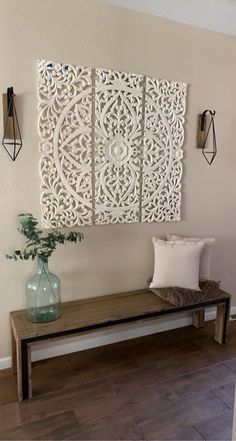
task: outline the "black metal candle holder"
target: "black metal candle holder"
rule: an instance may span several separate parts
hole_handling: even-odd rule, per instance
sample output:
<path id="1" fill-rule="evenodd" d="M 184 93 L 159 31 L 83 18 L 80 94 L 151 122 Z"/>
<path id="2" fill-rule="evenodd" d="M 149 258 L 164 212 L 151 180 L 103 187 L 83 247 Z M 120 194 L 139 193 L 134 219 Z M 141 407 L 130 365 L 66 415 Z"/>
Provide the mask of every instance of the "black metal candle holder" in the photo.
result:
<path id="1" fill-rule="evenodd" d="M 14 101 L 14 94 L 13 87 L 9 87 L 7 90 L 7 94 L 3 96 L 3 103 L 4 125 L 4 133 L 2 141 L 2 144 L 7 153 L 13 161 L 15 161 L 22 147 L 22 139 L 18 119 Z"/>
<path id="2" fill-rule="evenodd" d="M 217 148 L 215 128 L 214 120 L 216 112 L 209 110 L 205 110 L 199 117 L 199 121 L 198 138 L 197 147 L 202 149 L 202 154 L 210 166 L 215 159 L 217 152 Z M 209 149 L 208 145 L 210 136 L 212 134 L 212 144 Z"/>

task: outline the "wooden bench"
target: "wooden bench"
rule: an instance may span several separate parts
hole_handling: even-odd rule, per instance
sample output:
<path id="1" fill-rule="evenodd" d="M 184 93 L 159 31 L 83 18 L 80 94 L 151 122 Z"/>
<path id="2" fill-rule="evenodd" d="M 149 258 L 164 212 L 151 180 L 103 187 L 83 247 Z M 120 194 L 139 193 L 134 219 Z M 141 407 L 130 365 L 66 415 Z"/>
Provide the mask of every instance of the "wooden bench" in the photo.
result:
<path id="1" fill-rule="evenodd" d="M 193 325 L 200 328 L 204 323 L 204 310 L 208 307 L 217 306 L 217 314 L 215 332 L 215 340 L 220 344 L 226 342 L 227 329 L 229 317 L 230 305 L 230 295 L 219 289 L 215 297 L 198 304 L 179 307 L 174 306 L 168 302 L 162 300 L 155 294 L 147 289 L 135 291 L 70 302 L 63 303 L 61 307 L 61 316 L 58 320 L 47 323 L 33 323 L 26 320 L 25 310 L 10 312 L 10 318 L 12 337 L 12 360 L 13 372 L 17 374 L 17 384 L 19 401 L 32 397 L 31 368 L 31 350 L 32 346 L 43 341 L 54 340 L 101 329 L 120 325 L 126 323 L 156 318 L 160 316 L 173 314 L 185 311 L 193 311 Z"/>

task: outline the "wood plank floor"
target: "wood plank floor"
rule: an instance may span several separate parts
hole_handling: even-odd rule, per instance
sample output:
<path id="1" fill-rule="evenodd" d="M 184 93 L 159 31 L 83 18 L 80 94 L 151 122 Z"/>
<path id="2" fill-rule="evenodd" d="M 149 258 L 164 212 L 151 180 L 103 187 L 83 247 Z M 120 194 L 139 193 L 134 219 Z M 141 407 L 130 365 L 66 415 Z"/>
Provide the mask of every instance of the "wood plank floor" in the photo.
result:
<path id="1" fill-rule="evenodd" d="M 34 398 L 19 404 L 17 398 L 15 379 L 11 378 L 10 370 L 0 371 L 0 440 L 182 440 L 231 440 L 232 414 L 236 376 L 236 322 L 231 322 L 229 339 L 227 345 L 219 345 L 213 341 L 214 324 L 210 322 L 201 330 L 190 327 L 166 332 L 87 351 L 38 362 L 33 364 L 33 388 Z"/>

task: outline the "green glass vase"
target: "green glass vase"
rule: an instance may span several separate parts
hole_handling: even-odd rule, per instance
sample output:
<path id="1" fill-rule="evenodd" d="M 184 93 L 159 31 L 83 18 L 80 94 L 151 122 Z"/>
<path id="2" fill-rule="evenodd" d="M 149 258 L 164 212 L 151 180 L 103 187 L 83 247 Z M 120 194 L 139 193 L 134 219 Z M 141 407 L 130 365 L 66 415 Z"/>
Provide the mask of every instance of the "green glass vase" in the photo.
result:
<path id="1" fill-rule="evenodd" d="M 49 322 L 57 319 L 60 315 L 60 311 L 61 297 L 60 293 L 61 289 L 60 279 L 55 275 L 49 272 L 48 267 L 48 262 L 41 259 L 39 259 L 37 272 L 28 279 L 26 285 L 26 306 L 27 312 L 26 316 L 29 321 L 34 322 Z"/>

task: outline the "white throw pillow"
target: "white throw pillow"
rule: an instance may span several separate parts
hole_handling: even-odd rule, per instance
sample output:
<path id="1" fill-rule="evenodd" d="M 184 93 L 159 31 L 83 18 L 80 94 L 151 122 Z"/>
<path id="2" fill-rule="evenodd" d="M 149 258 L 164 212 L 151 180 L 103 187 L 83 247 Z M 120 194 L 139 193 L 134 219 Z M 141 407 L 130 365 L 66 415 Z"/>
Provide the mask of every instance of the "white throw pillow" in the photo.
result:
<path id="1" fill-rule="evenodd" d="M 199 290 L 199 269 L 200 255 L 204 245 L 203 241 L 188 242 L 183 240 L 173 241 L 164 241 L 154 237 L 153 239 L 155 259 L 153 279 L 150 288 L 155 288 L 176 287 Z"/>
<path id="2" fill-rule="evenodd" d="M 177 235 L 172 234 L 168 234 L 166 239 L 173 241 L 179 240 L 183 240 L 193 242 L 203 241 L 204 242 L 204 246 L 201 254 L 200 259 L 199 276 L 200 280 L 210 280 L 211 278 L 211 264 L 212 248 L 214 241 L 215 243 L 215 238 L 204 238 L 188 237 L 184 237 Z"/>

